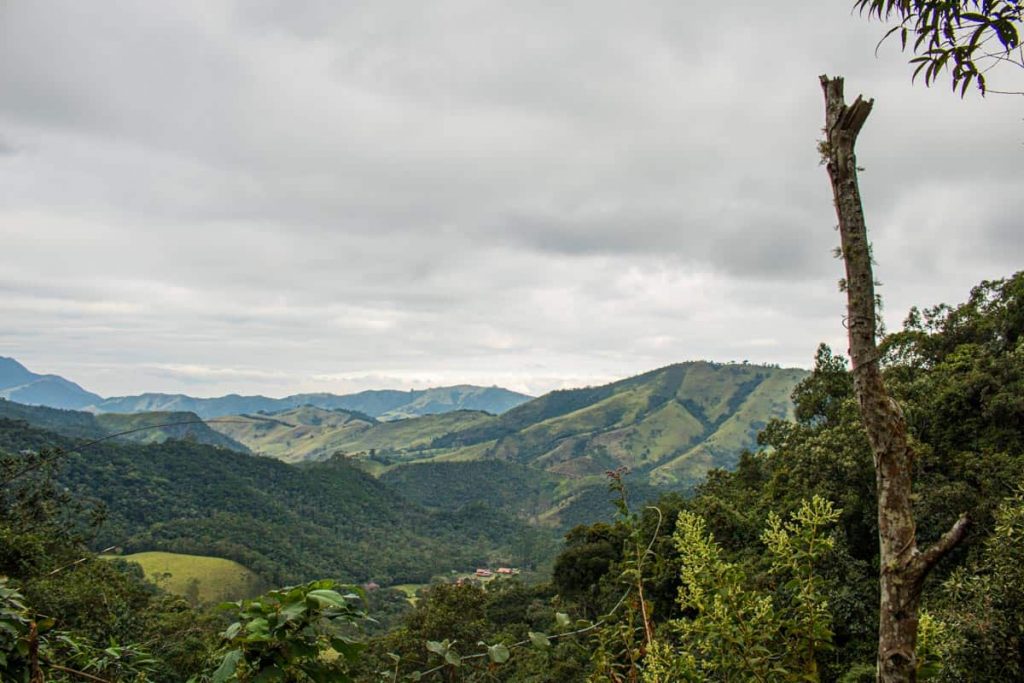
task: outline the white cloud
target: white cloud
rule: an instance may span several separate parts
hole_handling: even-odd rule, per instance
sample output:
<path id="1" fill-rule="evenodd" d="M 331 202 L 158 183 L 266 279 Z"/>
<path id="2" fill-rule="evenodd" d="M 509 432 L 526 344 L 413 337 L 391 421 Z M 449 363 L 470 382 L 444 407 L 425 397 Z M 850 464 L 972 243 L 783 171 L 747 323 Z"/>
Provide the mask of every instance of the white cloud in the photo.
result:
<path id="1" fill-rule="evenodd" d="M 958 99 L 944 89 L 911 86 L 905 58 L 886 45 L 876 60 L 871 54 L 883 28 L 851 16 L 844 3 L 723 3 L 698 7 L 677 2 L 465 3 L 354 2 L 116 3 L 103 6 L 46 0 L 2 5 L 0 36 L 0 350 L 42 371 L 60 372 L 101 393 L 341 390 L 466 382 L 505 385 L 530 391 L 602 381 L 692 357 L 808 365 L 819 340 L 844 348 L 831 199 L 815 150 L 823 110 L 816 76 L 823 71 L 848 75 L 848 89 L 878 98 L 860 146 L 864 194 L 892 326 L 910 305 L 960 300 L 981 279 L 1010 274 L 1024 255 L 1015 236 L 1024 204 L 1016 145 L 1023 137 L 1014 98 Z"/>

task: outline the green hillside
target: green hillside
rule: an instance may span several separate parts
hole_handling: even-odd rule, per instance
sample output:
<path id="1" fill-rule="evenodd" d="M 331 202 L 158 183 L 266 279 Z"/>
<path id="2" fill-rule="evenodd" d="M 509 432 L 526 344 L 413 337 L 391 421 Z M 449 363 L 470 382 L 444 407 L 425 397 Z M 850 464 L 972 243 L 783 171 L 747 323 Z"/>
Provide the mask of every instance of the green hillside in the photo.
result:
<path id="1" fill-rule="evenodd" d="M 455 411 L 482 411 L 497 415 L 529 401 L 530 397 L 498 387 L 480 387 L 468 385 L 428 389 L 420 392 L 415 392 L 407 403 L 382 413 L 379 417 L 386 420 L 440 414 Z"/>
<path id="2" fill-rule="evenodd" d="M 249 452 L 245 446 L 213 429 L 194 413 L 188 412 L 150 412 L 130 414 L 101 414 L 96 416 L 97 423 L 109 434 L 121 434 L 120 439 L 144 444 L 162 443 L 170 439 L 190 440 L 199 443 L 226 448 L 242 452 Z"/>
<path id="3" fill-rule="evenodd" d="M 153 550 L 220 557 L 237 561 L 275 585 L 328 576 L 351 581 L 374 580 L 382 584 L 427 582 L 435 574 L 468 569 L 493 560 L 510 561 L 525 525 L 499 510 L 465 508 L 432 513 L 340 458 L 298 468 L 271 458 L 262 458 L 186 441 L 171 440 L 154 444 L 101 443 L 78 452 L 84 442 L 28 426 L 25 422 L 0 419 L 0 449 L 12 454 L 58 447 L 69 453 L 59 475 L 71 494 L 103 503 L 107 518 L 94 542 L 97 547 L 117 546 L 130 553 Z"/>
<path id="4" fill-rule="evenodd" d="M 271 415 L 246 414 L 222 418 L 210 425 L 219 433 L 243 444 L 256 453 L 276 458 L 288 462 L 323 459 L 339 451 L 345 452 L 343 445 L 376 424 L 376 420 L 368 416 L 340 410 L 328 410 L 307 405 Z"/>
<path id="5" fill-rule="evenodd" d="M 626 466 L 659 484 L 690 484 L 700 479 L 709 468 L 734 466 L 742 450 L 755 447 L 757 431 L 772 418 L 792 416 L 791 391 L 807 371 L 763 366 L 693 362 L 673 365 L 601 387 L 552 392 L 489 421 L 446 434 L 430 444 L 436 449 L 447 449 L 446 459 L 458 459 L 471 448 L 472 459 L 496 459 L 530 465 L 572 479 L 589 479 L 620 466 Z"/>
<path id="6" fill-rule="evenodd" d="M 215 603 L 238 600 L 256 595 L 266 588 L 266 583 L 252 571 L 236 562 L 222 558 L 153 551 L 111 557 L 140 564 L 147 578 L 168 592 L 188 597 L 193 602 Z"/>
<path id="7" fill-rule="evenodd" d="M 327 410 L 306 406 L 270 415 L 243 415 L 226 417 L 224 422 L 211 423 L 214 429 L 244 444 L 254 452 L 290 462 L 321 459 L 334 453 L 372 455 L 378 463 L 388 464 L 397 461 L 427 457 L 432 441 L 446 434 L 495 420 L 494 416 L 484 412 L 464 410 L 384 422 L 379 422 L 368 416 L 340 410 Z"/>
<path id="8" fill-rule="evenodd" d="M 0 398 L 0 418 L 16 421 L 20 420 L 39 428 L 56 432 L 66 436 L 94 439 L 102 438 L 110 434 L 98 422 L 93 414 L 85 412 L 37 406 L 31 406 Z"/>
<path id="9" fill-rule="evenodd" d="M 372 449 L 385 454 L 405 454 L 429 449 L 434 440 L 446 434 L 490 422 L 497 418 L 493 415 L 480 411 L 460 410 L 451 412 L 404 419 L 380 423 L 345 444 L 346 450 L 352 452 L 368 451 Z"/>

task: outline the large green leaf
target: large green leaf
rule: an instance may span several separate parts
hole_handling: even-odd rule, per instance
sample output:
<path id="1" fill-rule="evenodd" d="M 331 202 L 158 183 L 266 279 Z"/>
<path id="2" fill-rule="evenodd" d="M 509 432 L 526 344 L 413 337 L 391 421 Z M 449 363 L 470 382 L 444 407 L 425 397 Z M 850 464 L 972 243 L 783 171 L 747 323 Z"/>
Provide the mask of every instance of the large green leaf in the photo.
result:
<path id="1" fill-rule="evenodd" d="M 229 680 L 234 676 L 238 664 L 242 657 L 242 651 L 235 649 L 226 654 L 220 665 L 211 678 L 212 683 L 224 683 Z"/>

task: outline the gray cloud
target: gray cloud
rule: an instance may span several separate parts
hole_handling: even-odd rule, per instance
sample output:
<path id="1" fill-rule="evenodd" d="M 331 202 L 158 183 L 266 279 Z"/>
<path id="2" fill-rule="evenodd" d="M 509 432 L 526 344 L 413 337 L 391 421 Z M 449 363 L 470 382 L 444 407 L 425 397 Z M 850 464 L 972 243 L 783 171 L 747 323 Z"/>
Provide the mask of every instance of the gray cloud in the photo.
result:
<path id="1" fill-rule="evenodd" d="M 1014 98 L 957 99 L 944 90 L 910 86 L 906 59 L 889 46 L 871 55 L 882 28 L 850 16 L 844 3 L 792 4 L 737 2 L 699 8 L 677 2 L 465 3 L 275 1 L 89 4 L 49 1 L 5 3 L 0 10 L 0 240 L 0 351 L 107 393 L 186 389 L 191 392 L 334 390 L 462 381 L 497 382 L 532 391 L 604 380 L 687 358 L 739 359 L 807 365 L 821 339 L 843 349 L 832 199 L 814 147 L 822 119 L 818 72 L 844 73 L 852 90 L 874 95 L 878 104 L 860 145 L 864 192 L 891 324 L 911 305 L 960 300 L 977 280 L 1008 274 L 1022 261 L 1019 149 L 1020 109 Z"/>

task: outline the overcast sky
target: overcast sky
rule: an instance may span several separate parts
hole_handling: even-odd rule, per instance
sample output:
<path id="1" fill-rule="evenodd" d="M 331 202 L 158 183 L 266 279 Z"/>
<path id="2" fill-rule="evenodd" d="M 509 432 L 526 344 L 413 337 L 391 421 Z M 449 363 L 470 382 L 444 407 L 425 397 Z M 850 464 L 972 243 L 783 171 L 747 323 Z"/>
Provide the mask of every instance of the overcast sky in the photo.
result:
<path id="1" fill-rule="evenodd" d="M 877 101 L 858 148 L 866 206 L 890 328 L 900 324 L 909 306 L 962 301 L 975 282 L 1008 275 L 1023 265 L 1024 97 L 955 98 L 945 83 L 930 90 L 910 84 L 910 69 L 894 43 L 873 54 L 884 28 L 850 14 L 851 0 L 692 2 L 531 1 L 503 2 L 282 0 L 131 2 L 8 0 L 0 5 L 0 351 L 39 372 L 58 372 L 105 396 L 156 390 L 204 395 L 418 387 L 457 383 L 497 384 L 528 392 L 603 382 L 686 359 L 742 360 L 808 367 L 819 341 L 845 351 L 831 192 L 814 147 L 824 118 L 818 73 L 844 74 L 849 97 L 863 91 Z"/>

